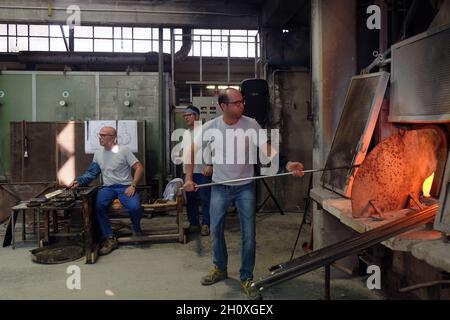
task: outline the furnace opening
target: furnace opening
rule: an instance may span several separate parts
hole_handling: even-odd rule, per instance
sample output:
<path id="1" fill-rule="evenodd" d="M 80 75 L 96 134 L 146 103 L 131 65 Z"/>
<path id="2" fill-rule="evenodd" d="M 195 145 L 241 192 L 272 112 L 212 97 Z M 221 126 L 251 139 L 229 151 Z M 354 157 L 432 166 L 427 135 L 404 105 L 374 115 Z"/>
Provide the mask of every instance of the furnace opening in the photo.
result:
<path id="1" fill-rule="evenodd" d="M 351 196 L 353 217 L 357 218 L 366 217 L 382 217 L 384 213 L 410 208 L 419 208 L 423 205 L 428 205 L 438 201 L 441 186 L 448 153 L 448 141 L 446 131 L 438 126 L 424 126 L 408 130 L 402 130 L 381 142 L 370 152 L 356 173 Z"/>

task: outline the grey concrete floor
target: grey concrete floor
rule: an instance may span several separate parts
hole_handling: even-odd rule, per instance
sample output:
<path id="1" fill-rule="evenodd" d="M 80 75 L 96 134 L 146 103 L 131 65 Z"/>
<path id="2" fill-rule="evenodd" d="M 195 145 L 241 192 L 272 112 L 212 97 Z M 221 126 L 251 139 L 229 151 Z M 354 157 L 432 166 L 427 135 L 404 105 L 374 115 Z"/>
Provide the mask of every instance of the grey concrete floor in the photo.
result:
<path id="1" fill-rule="evenodd" d="M 144 245 L 122 246 L 109 255 L 100 257 L 96 264 L 90 265 L 84 264 L 84 259 L 62 264 L 44 265 L 32 262 L 30 250 L 37 246 L 32 243 L 18 243 L 18 247 L 14 251 L 10 247 L 0 248 L 0 299 L 150 299 L 227 300 L 245 299 L 239 285 L 240 250 L 239 216 L 228 216 L 226 220 L 226 236 L 229 256 L 228 279 L 211 286 L 200 286 L 200 280 L 209 270 L 212 265 L 210 239 L 194 233 L 187 244 L 171 243 L 152 243 Z M 289 213 L 283 216 L 278 213 L 257 213 L 257 246 L 255 279 L 269 274 L 268 267 L 289 260 L 300 222 L 301 214 Z M 312 300 L 324 298 L 323 268 L 315 271 L 266 290 L 263 294 L 265 300 L 292 299 Z M 333 280 L 331 284 L 332 299 L 385 299 L 381 292 L 368 290 L 363 278 Z M 71 265 L 78 265 L 81 271 L 81 290 L 67 290 L 66 283 L 69 276 L 66 269 Z M 301 236 L 300 244 L 310 238 L 306 227 Z M 295 255 L 304 254 L 299 247 Z M 145 223 L 153 223 L 151 218 Z M 4 232 L 0 232 L 2 242 Z"/>

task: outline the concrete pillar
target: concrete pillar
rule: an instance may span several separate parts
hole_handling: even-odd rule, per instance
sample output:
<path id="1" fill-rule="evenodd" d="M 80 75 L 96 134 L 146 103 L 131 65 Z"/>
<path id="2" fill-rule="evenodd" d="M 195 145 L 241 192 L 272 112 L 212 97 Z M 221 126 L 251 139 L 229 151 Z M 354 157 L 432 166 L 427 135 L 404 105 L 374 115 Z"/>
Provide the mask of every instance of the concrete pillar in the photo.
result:
<path id="1" fill-rule="evenodd" d="M 338 125 L 348 86 L 352 77 L 356 72 L 356 25 L 356 0 L 312 0 L 311 16 L 312 32 L 312 104 L 314 119 L 313 166 L 318 169 L 324 167 L 331 147 L 335 131 Z M 313 217 L 314 221 L 314 250 L 335 243 L 351 236 L 350 232 L 332 216 L 314 205 Z M 344 265 L 351 268 L 355 263 L 355 257 L 340 262 Z M 317 174 L 314 178 L 314 187 L 319 186 L 321 175 Z"/>

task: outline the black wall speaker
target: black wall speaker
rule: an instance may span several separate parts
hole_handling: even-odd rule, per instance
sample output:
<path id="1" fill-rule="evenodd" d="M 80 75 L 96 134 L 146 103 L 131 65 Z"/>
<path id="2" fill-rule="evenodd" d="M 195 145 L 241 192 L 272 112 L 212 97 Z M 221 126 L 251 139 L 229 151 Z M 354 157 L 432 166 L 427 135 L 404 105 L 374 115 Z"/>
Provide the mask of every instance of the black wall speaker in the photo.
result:
<path id="1" fill-rule="evenodd" d="M 253 118 L 261 125 L 267 124 L 269 120 L 270 104 L 270 98 L 268 84 L 266 80 L 262 79 L 247 79 L 242 81 L 240 86 L 242 95 L 244 100 L 244 115 Z"/>

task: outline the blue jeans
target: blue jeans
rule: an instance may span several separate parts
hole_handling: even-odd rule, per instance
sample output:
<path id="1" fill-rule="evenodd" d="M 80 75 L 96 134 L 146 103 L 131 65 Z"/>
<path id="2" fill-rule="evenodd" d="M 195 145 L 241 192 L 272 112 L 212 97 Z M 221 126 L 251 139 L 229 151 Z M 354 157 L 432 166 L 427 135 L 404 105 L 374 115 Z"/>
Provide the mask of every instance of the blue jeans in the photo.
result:
<path id="1" fill-rule="evenodd" d="M 186 204 L 188 218 L 191 225 L 199 225 L 199 221 L 198 200 L 200 198 L 202 205 L 202 215 L 203 213 L 202 224 L 210 226 L 210 207 L 211 187 L 203 187 L 205 188 L 200 188 L 195 192 L 186 192 L 187 204 Z M 211 177 L 205 176 L 200 173 L 193 173 L 193 181 L 197 184 L 203 184 L 211 182 Z"/>
<path id="2" fill-rule="evenodd" d="M 108 214 L 109 208 L 114 199 L 118 198 L 123 206 L 127 209 L 135 232 L 141 232 L 140 223 L 143 213 L 143 209 L 140 204 L 140 198 L 137 192 L 131 197 L 127 197 L 124 193 L 128 186 L 124 185 L 112 185 L 110 186 L 105 186 L 100 188 L 97 193 L 95 206 L 96 218 L 99 225 L 102 237 L 103 238 L 109 237 L 113 235 L 111 224 Z"/>
<path id="3" fill-rule="evenodd" d="M 240 279 L 241 281 L 253 279 L 253 272 L 255 264 L 255 250 L 256 246 L 255 231 L 255 220 L 256 212 L 255 203 L 256 199 L 255 188 L 255 182 L 239 186 L 229 186 L 221 185 L 212 187 L 210 212 L 211 214 L 211 234 L 213 254 L 213 263 L 222 271 L 227 270 L 228 257 L 224 233 L 224 219 L 230 203 L 234 202 L 237 208 L 239 214 L 241 235 L 241 258 Z"/>

